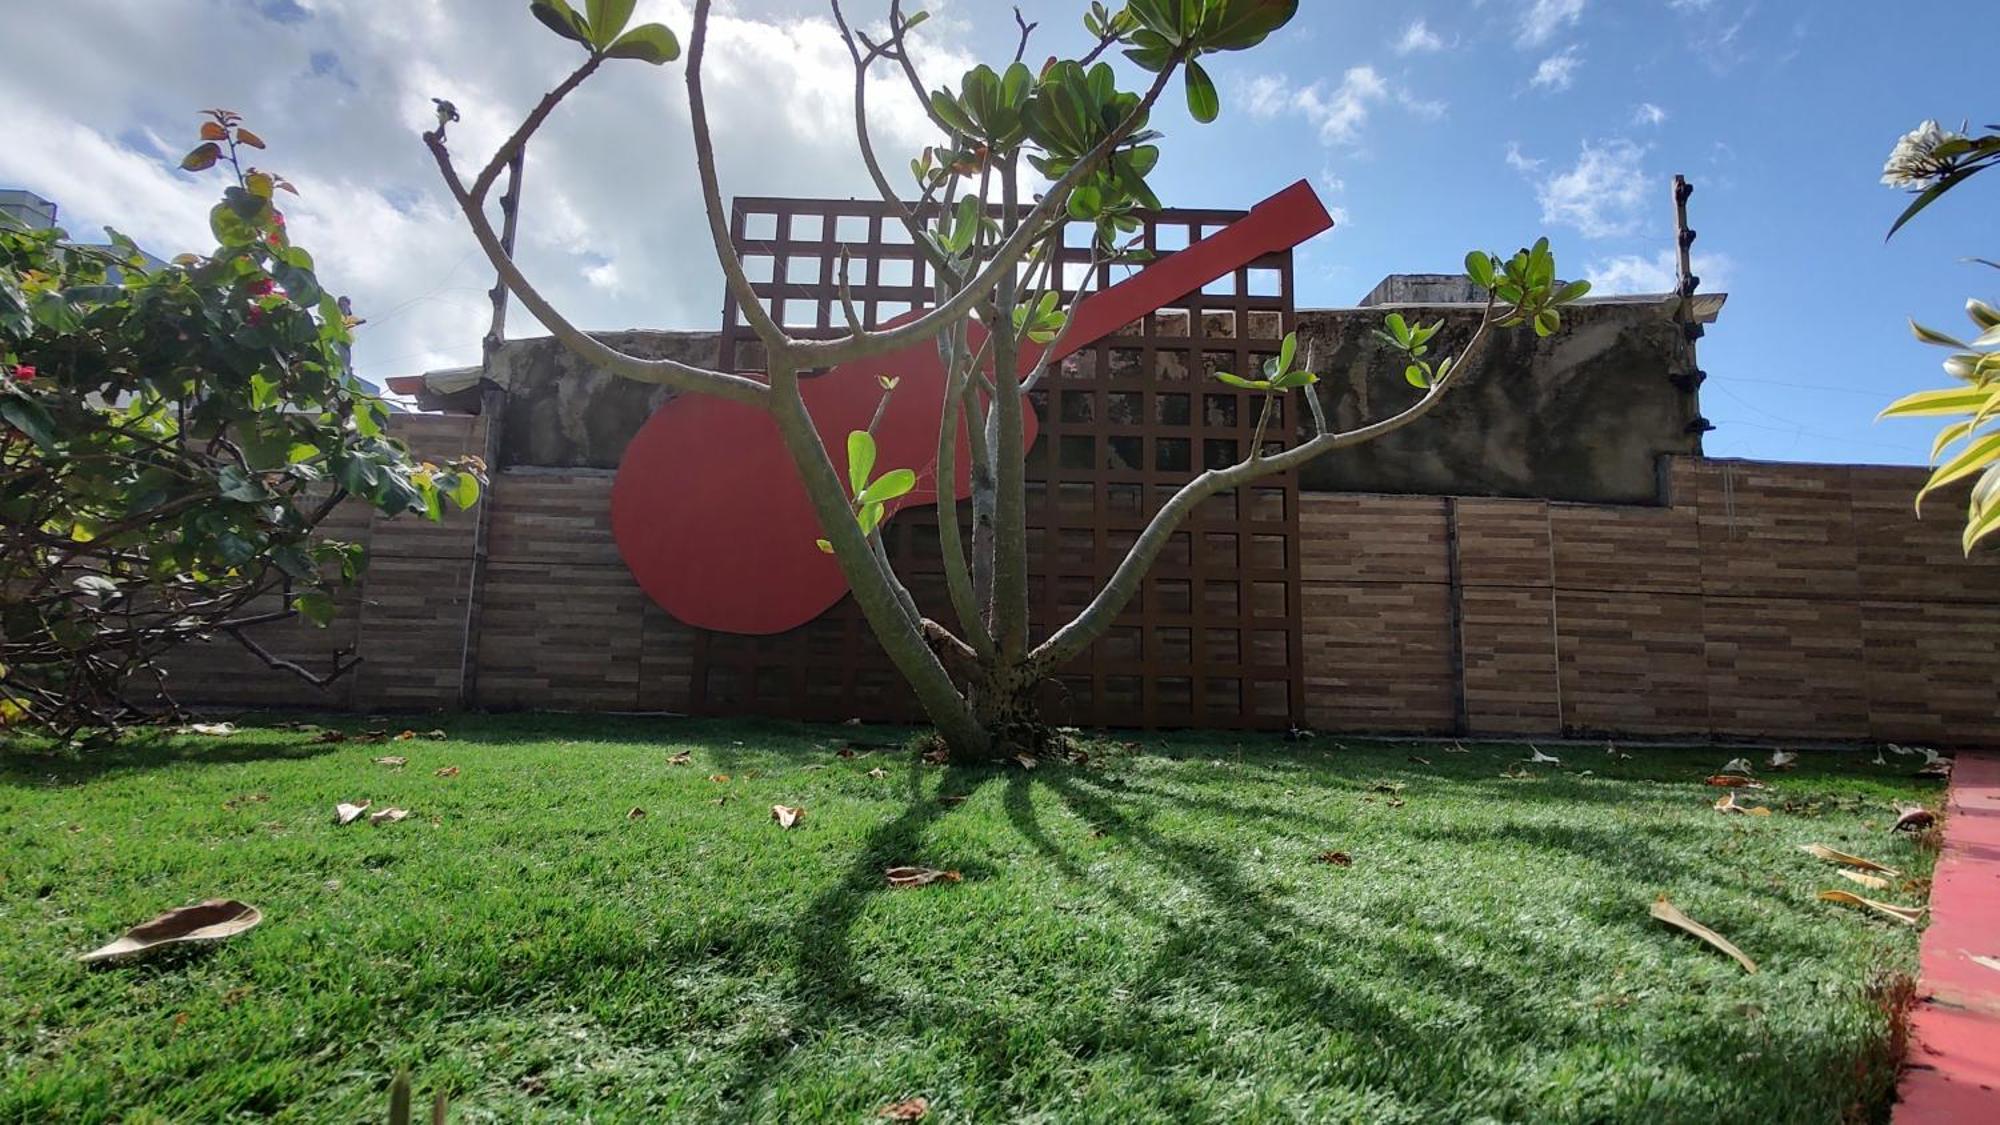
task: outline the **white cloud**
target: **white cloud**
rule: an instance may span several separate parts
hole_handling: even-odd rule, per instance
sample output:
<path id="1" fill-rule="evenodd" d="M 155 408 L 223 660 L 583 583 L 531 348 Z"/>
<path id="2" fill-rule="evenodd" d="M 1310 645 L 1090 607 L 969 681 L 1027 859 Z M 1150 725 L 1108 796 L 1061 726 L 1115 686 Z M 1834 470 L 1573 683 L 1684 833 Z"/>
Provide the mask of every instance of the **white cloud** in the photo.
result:
<path id="1" fill-rule="evenodd" d="M 1504 160 L 1510 168 L 1525 175 L 1539 169 L 1545 161 L 1537 158 L 1528 158 L 1521 152 L 1518 142 L 1509 142 Z"/>
<path id="2" fill-rule="evenodd" d="M 292 235 L 315 254 L 322 281 L 367 319 L 356 348 L 360 369 L 369 379 L 477 362 L 492 275 L 416 134 L 435 123 L 431 97 L 450 98 L 465 117 L 451 132 L 451 148 L 467 179 L 536 101 L 574 65 L 573 49 L 510 4 L 497 15 L 486 0 L 299 0 L 275 20 L 232 0 L 218 19 L 215 0 L 64 0 L 36 20 L 36 46 L 0 70 L 0 185 L 24 187 L 60 202 L 64 223 L 81 237 L 113 223 L 160 257 L 213 246 L 205 215 L 222 189 L 221 173 L 192 176 L 174 168 L 207 105 L 235 105 L 272 147 L 257 158 L 295 183 L 302 194 L 284 203 Z M 550 300 L 586 329 L 712 325 L 722 286 L 702 229 L 699 187 L 693 172 L 682 64 L 660 69 L 629 62 L 606 66 L 551 118 L 529 148 L 520 255 L 524 270 Z M 873 197 L 853 142 L 851 62 L 821 5 L 810 16 L 758 16 L 750 5 L 722 5 L 711 23 L 706 85 L 724 193 Z M 881 71 L 869 91 L 877 145 L 890 169 L 935 138 L 901 75 Z M 972 65 L 960 43 L 970 30 L 941 17 L 925 26 L 918 60 L 928 76 Z M 641 0 L 636 18 L 689 27 L 688 0 Z M 542 331 L 517 305 L 509 324 L 514 336 Z"/>
<path id="3" fill-rule="evenodd" d="M 1351 142 L 1366 121 L 1372 107 L 1389 98 L 1388 85 L 1371 66 L 1357 66 L 1346 70 L 1339 86 L 1329 92 L 1323 83 L 1316 83 L 1295 94 L 1295 105 L 1318 128 L 1322 141 L 1329 144 Z"/>
<path id="4" fill-rule="evenodd" d="M 1645 204 L 1651 197 L 1647 174 L 1642 166 L 1645 149 L 1628 139 L 1614 138 L 1599 143 L 1583 142 L 1576 165 L 1559 171 L 1535 185 L 1545 223 L 1572 227 L 1591 239 L 1631 234 L 1639 225 Z M 1526 175 L 1540 172 L 1541 160 L 1529 161 L 1510 148 L 1509 164 Z"/>
<path id="5" fill-rule="evenodd" d="M 1443 39 L 1428 27 L 1425 20 L 1417 19 L 1408 25 L 1392 46 L 1395 53 L 1404 56 L 1421 53 L 1433 53 L 1444 49 L 1445 45 Z"/>
<path id="6" fill-rule="evenodd" d="M 1642 102 L 1634 109 L 1633 122 L 1636 125 L 1659 126 L 1667 120 L 1669 115 L 1665 109 L 1656 104 L 1649 102 Z"/>
<path id="7" fill-rule="evenodd" d="M 1253 117 L 1268 120 L 1287 113 L 1297 113 L 1313 125 L 1325 145 L 1355 144 L 1374 109 L 1393 101 L 1415 116 L 1433 120 L 1443 116 L 1447 109 L 1445 102 L 1418 98 L 1409 90 L 1392 84 L 1372 66 L 1362 65 L 1346 69 L 1337 85 L 1322 81 L 1296 89 L 1284 74 L 1262 75 L 1238 85 L 1238 97 Z"/>
<path id="8" fill-rule="evenodd" d="M 1594 295 L 1643 294 L 1673 293 L 1678 283 L 1677 253 L 1669 247 L 1649 256 L 1635 254 L 1621 255 L 1592 261 L 1582 275 L 1592 284 Z M 1705 254 L 1697 253 L 1692 258 L 1693 271 L 1701 280 L 1701 291 L 1711 293 L 1725 292 L 1735 265 L 1726 253 Z"/>
<path id="9" fill-rule="evenodd" d="M 1588 0 L 1530 0 L 1522 11 L 1515 39 L 1517 46 L 1524 48 L 1537 47 L 1547 42 L 1562 30 L 1579 23 Z"/>
<path id="10" fill-rule="evenodd" d="M 1530 80 L 1530 87 L 1544 89 L 1552 93 L 1566 91 L 1573 85 L 1575 71 L 1583 64 L 1575 46 L 1571 46 L 1543 60 Z"/>

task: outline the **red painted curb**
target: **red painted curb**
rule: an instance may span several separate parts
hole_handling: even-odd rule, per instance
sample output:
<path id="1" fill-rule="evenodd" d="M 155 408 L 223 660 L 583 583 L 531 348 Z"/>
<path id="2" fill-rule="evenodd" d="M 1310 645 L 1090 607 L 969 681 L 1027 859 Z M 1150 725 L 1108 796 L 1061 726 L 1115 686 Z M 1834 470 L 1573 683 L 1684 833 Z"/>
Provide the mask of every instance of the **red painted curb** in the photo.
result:
<path id="1" fill-rule="evenodd" d="M 1899 1125 L 1985 1125 L 2000 1121 L 2000 972 L 1972 960 L 1975 955 L 2000 959 L 2000 757 L 1963 753 L 1957 756 L 1948 798 L 1943 850 L 1931 886 L 1931 923 L 1922 937 L 1920 987 L 1923 997 L 1912 1010 L 1910 1050 L 1892 1120 Z"/>

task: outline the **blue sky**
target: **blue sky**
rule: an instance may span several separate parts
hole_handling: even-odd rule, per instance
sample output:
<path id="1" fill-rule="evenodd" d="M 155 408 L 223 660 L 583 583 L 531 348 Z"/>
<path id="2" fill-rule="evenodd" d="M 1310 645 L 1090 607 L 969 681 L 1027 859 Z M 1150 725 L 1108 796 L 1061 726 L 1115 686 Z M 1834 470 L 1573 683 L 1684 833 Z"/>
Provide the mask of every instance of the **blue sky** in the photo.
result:
<path id="1" fill-rule="evenodd" d="M 1171 206 L 1242 207 L 1300 177 L 1312 179 L 1343 222 L 1301 252 L 1300 305 L 1350 305 L 1386 273 L 1455 270 L 1469 246 L 1505 251 L 1547 232 L 1566 271 L 1629 292 L 1670 286 L 1671 175 L 1692 178 L 1699 272 L 1731 300 L 1703 345 L 1710 454 L 1787 460 L 1916 462 L 1928 455 L 1929 426 L 1871 421 L 1889 398 L 1942 381 L 1941 354 L 1909 339 L 1906 315 L 1956 328 L 1965 296 L 2000 297 L 2000 272 L 1959 263 L 1964 255 L 2000 256 L 2000 181 L 1973 184 L 1885 245 L 1882 237 L 1903 199 L 1876 182 L 1892 142 L 1923 118 L 2000 120 L 1979 31 L 1991 5 L 1963 0 L 1442 0 L 1414 5 L 1306 0 L 1295 23 L 1256 52 L 1214 60 L 1225 109 L 1220 123 L 1196 128 L 1175 103 L 1155 120 L 1170 133 L 1154 186 Z M 274 146 L 265 159 L 303 190 L 289 211 L 294 233 L 370 321 L 356 354 L 369 378 L 476 362 L 489 278 L 416 138 L 439 94 L 468 111 L 454 147 L 481 157 L 570 65 L 567 49 L 507 0 L 69 0 L 37 9 L 34 50 L 0 73 L 0 181 L 57 199 L 76 234 L 113 222 L 164 256 L 206 245 L 205 213 L 220 185 L 173 169 L 206 105 L 237 107 Z M 536 142 L 529 183 L 523 265 L 577 321 L 592 328 L 703 327 L 719 309 L 720 281 L 698 238 L 681 74 L 633 65 L 595 79 Z M 848 66 L 818 1 L 722 0 L 714 36 L 710 94 L 727 192 L 845 196 L 866 191 L 848 133 Z M 1011 6 L 989 0 L 941 0 L 926 61 L 932 77 L 1012 54 Z M 1031 0 L 1022 7 L 1042 23 L 1035 57 L 1081 42 L 1074 0 Z M 883 86 L 881 139 L 894 152 L 927 143 L 920 115 Z M 686 28 L 686 0 L 639 0 L 639 16 Z M 882 0 L 846 0 L 856 19 L 879 20 Z"/>

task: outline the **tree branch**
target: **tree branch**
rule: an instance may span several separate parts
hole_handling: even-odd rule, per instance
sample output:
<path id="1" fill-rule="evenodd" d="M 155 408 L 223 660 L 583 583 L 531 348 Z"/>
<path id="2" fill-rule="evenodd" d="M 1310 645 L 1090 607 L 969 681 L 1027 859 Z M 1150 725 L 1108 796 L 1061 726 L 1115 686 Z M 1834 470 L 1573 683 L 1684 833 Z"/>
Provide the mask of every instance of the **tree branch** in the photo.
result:
<path id="1" fill-rule="evenodd" d="M 1139 589 L 1142 578 L 1179 527 L 1201 502 L 1212 496 L 1303 465 L 1328 452 L 1370 441 L 1414 422 L 1432 410 L 1465 369 L 1489 333 L 1495 308 L 1490 298 L 1484 317 L 1458 361 L 1418 402 L 1391 417 L 1345 432 L 1324 434 L 1267 459 L 1247 459 L 1223 470 L 1207 470 L 1183 486 L 1156 514 L 1122 560 L 1110 580 L 1080 615 L 1059 629 L 1028 657 L 1036 670 L 1056 670 L 1076 657 L 1109 627 Z"/>

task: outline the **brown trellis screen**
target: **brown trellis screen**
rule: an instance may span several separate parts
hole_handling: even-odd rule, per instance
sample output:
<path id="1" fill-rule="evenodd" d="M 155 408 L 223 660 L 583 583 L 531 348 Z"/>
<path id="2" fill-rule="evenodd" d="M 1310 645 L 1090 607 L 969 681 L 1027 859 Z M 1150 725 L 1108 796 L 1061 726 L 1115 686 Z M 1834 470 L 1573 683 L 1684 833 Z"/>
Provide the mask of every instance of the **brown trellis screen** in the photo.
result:
<path id="1" fill-rule="evenodd" d="M 1255 372 L 1294 325 L 1291 253 L 1278 251 L 1071 354 L 1030 396 L 1042 429 L 1028 457 L 1031 595 L 1038 638 L 1085 607 L 1161 504 L 1201 469 L 1234 463 L 1252 442 L 1263 397 L 1209 379 L 1215 371 Z M 1215 497 L 1182 528 L 1110 633 L 1047 687 L 1049 714 L 1060 722 L 1097 726 L 1284 728 L 1303 714 L 1299 495 L 1295 475 L 1284 473 L 1246 492 Z M 882 203 L 746 197 L 733 205 L 731 234 L 761 301 L 796 335 L 838 333 L 841 256 L 845 250 L 850 294 L 870 327 L 928 302 L 931 278 L 902 225 Z M 697 713 L 750 713 L 820 719 L 911 720 L 919 713 L 850 599 L 799 630 L 764 638 L 700 632 L 694 644 L 690 706 Z M 897 514 L 883 534 L 895 566 L 926 614 L 955 624 L 943 587 L 935 508 Z M 1244 212 L 1169 210 L 1147 217 L 1142 243 L 1160 259 L 1242 217 Z M 722 362 L 739 370 L 761 370 L 761 349 L 726 295 L 721 346 Z M 1066 249 L 1065 283 L 1075 285 L 1090 261 L 1087 248 Z M 1266 432 L 1267 446 L 1290 444 L 1297 420 L 1280 414 Z M 1133 271 L 1101 265 L 1091 288 L 1100 291 Z"/>

